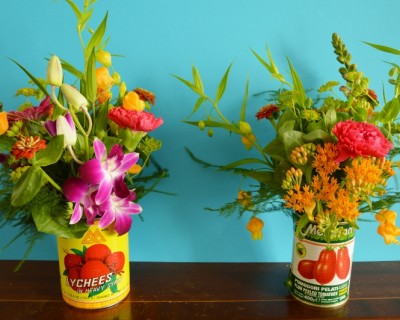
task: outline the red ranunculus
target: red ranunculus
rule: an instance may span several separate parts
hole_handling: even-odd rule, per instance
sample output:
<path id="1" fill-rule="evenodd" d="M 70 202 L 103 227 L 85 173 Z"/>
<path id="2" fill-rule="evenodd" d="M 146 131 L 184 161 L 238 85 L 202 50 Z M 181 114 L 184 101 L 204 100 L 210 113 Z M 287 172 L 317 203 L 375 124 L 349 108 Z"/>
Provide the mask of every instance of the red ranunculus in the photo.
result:
<path id="1" fill-rule="evenodd" d="M 160 126 L 164 121 L 160 118 L 156 118 L 152 113 L 141 111 L 127 110 L 121 107 L 115 107 L 111 108 L 108 114 L 108 118 L 113 121 L 121 128 L 128 128 L 134 131 L 138 131 L 149 132 L 155 129 Z"/>
<path id="2" fill-rule="evenodd" d="M 378 157 L 385 157 L 393 146 L 391 142 L 387 139 L 377 127 L 370 123 L 358 122 L 351 120 L 345 120 L 347 121 L 337 123 L 332 131 L 338 139 L 337 148 L 339 154 L 336 160 L 337 162 L 341 162 L 349 158 L 354 158 L 360 156 L 365 157 L 369 156 Z"/>

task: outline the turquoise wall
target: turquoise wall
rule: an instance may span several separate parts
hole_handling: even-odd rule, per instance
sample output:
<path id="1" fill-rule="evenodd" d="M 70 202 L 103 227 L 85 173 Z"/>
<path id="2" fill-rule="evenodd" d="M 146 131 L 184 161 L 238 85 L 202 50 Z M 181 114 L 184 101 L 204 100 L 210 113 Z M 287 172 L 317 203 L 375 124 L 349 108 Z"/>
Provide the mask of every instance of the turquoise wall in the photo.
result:
<path id="1" fill-rule="evenodd" d="M 337 70 L 339 66 L 332 51 L 331 34 L 336 31 L 345 42 L 359 68 L 367 74 L 378 95 L 382 95 L 382 86 L 386 84 L 388 67 L 384 60 L 400 63 L 396 57 L 375 51 L 361 42 L 368 41 L 400 48 L 398 21 L 400 2 L 395 0 L 342 0 L 330 1 L 308 0 L 299 1 L 281 0 L 145 0 L 99 0 L 95 10 L 94 28 L 108 9 L 109 15 L 108 34 L 112 36 L 108 46 L 110 52 L 124 54 L 123 58 L 114 58 L 114 66 L 127 83 L 129 88 L 142 87 L 157 93 L 157 102 L 154 112 L 165 119 L 165 123 L 155 134 L 164 141 L 163 149 L 156 154 L 156 159 L 169 169 L 170 177 L 162 182 L 159 188 L 177 195 L 151 194 L 142 203 L 145 222 L 135 219 L 130 235 L 131 260 L 137 261 L 262 262 L 290 261 L 292 241 L 291 221 L 287 216 L 277 213 L 264 215 L 264 240 L 252 241 L 246 229 L 247 218 L 225 218 L 204 210 L 204 206 L 217 207 L 234 199 L 242 181 L 240 177 L 204 169 L 190 160 L 184 150 L 187 145 L 199 156 L 214 163 L 224 164 L 248 155 L 239 140 L 223 132 L 216 132 L 212 139 L 195 128 L 181 123 L 191 110 L 196 97 L 170 75 L 174 74 L 190 78 L 192 65 L 197 65 L 209 92 L 213 92 L 227 66 L 233 62 L 230 82 L 222 104 L 228 117 L 237 118 L 246 79 L 250 78 L 250 94 L 277 88 L 276 84 L 266 73 L 251 53 L 252 48 L 263 55 L 267 42 L 282 73 L 287 71 L 285 60 L 288 55 L 307 88 L 314 88 L 329 80 L 340 80 Z M 0 13 L 0 100 L 8 110 L 17 106 L 20 100 L 14 97 L 15 91 L 26 84 L 26 77 L 7 57 L 13 57 L 37 76 L 45 77 L 46 63 L 45 58 L 54 53 L 79 66 L 81 53 L 75 32 L 75 18 L 65 1 L 38 0 L 4 1 Z M 356 239 L 355 261 L 398 260 L 400 247 L 394 245 L 386 246 L 381 237 L 376 234 L 376 222 L 362 223 Z M 36 246 L 30 259 L 57 259 L 55 237 L 45 236 Z M 22 239 L 11 248 L 1 254 L 0 259 L 20 259 L 27 245 Z M 248 109 L 253 115 L 265 102 L 264 97 L 250 96 Z M 0 246 L 18 231 L 9 226 L 1 230 Z M 252 116 L 248 118 L 254 127 L 258 125 Z"/>

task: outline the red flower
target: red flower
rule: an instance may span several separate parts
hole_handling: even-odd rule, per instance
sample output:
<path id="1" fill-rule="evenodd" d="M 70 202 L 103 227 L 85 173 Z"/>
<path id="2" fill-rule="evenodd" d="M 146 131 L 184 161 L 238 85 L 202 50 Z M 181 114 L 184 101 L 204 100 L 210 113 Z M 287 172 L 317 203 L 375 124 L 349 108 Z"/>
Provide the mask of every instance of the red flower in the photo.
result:
<path id="1" fill-rule="evenodd" d="M 7 118 L 11 126 L 15 121 L 21 120 L 25 122 L 30 120 L 35 121 L 39 121 L 45 119 L 52 114 L 53 110 L 53 106 L 48 95 L 40 104 L 39 106 L 35 107 L 29 107 L 21 111 L 9 111 L 7 114 Z"/>
<path id="2" fill-rule="evenodd" d="M 354 158 L 360 156 L 365 157 L 369 156 L 376 157 L 385 157 L 390 150 L 392 149 L 393 145 L 382 133 L 377 127 L 370 123 L 356 122 L 352 120 L 345 120 L 347 121 L 337 123 L 332 131 L 338 139 L 337 148 L 339 154 L 335 162 L 341 162 L 349 158 Z"/>
<path id="3" fill-rule="evenodd" d="M 121 107 L 115 107 L 110 110 L 108 114 L 108 118 L 113 121 L 121 128 L 128 128 L 134 131 L 138 131 L 149 132 L 155 129 L 160 126 L 164 121 L 160 118 L 156 118 L 152 113 L 141 111 L 127 110 Z"/>
<path id="4" fill-rule="evenodd" d="M 273 104 L 269 104 L 261 108 L 256 114 L 257 119 L 260 120 L 265 118 L 268 119 L 274 116 L 279 110 L 278 106 L 277 106 Z"/>

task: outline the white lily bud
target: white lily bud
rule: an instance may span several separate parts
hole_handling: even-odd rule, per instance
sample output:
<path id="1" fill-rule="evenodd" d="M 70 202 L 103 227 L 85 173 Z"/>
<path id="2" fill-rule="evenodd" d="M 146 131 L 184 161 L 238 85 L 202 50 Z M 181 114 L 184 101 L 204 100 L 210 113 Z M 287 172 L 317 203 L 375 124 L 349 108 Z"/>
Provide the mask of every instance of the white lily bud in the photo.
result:
<path id="1" fill-rule="evenodd" d="M 71 86 L 67 84 L 62 84 L 61 87 L 62 94 L 63 94 L 69 105 L 73 108 L 75 112 L 77 112 L 82 108 L 86 108 L 88 104 L 87 100 L 78 90 Z"/>
<path id="2" fill-rule="evenodd" d="M 63 77 L 63 72 L 60 60 L 57 56 L 53 55 L 50 59 L 48 64 L 46 77 L 47 75 L 47 81 L 50 85 L 55 86 L 61 86 Z"/>

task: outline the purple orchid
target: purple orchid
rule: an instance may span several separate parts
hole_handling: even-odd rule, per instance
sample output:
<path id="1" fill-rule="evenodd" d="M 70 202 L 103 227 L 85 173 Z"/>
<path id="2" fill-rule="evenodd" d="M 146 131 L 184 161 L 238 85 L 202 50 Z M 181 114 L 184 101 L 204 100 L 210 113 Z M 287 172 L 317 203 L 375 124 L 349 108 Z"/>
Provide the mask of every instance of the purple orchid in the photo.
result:
<path id="1" fill-rule="evenodd" d="M 51 136 L 64 135 L 64 147 L 69 146 L 74 146 L 77 140 L 77 135 L 76 131 L 75 124 L 70 113 L 68 111 L 64 116 L 60 115 L 55 121 L 47 120 L 44 124 L 44 126 Z"/>
<path id="2" fill-rule="evenodd" d="M 120 145 L 114 145 L 107 157 L 107 151 L 103 142 L 96 137 L 93 144 L 95 154 L 95 158 L 92 159 L 81 165 L 79 169 L 79 177 L 91 185 L 98 185 L 98 190 L 95 199 L 95 204 L 100 205 L 103 203 L 109 198 L 113 188 L 117 181 L 121 181 L 125 176 L 127 170 L 138 161 L 139 157 L 138 153 L 133 152 L 133 153 L 124 154 Z"/>
<path id="3" fill-rule="evenodd" d="M 94 202 L 94 195 L 96 194 L 97 188 L 89 185 L 81 179 L 76 177 L 71 177 L 65 181 L 63 187 L 63 191 L 64 195 L 67 200 L 75 203 L 74 209 L 70 220 L 70 224 L 75 224 L 81 220 L 84 210 L 88 225 L 92 225 L 98 213 L 98 208 Z"/>
<path id="4" fill-rule="evenodd" d="M 132 202 L 136 197 L 135 192 L 128 189 L 123 181 L 121 181 L 117 184 L 122 187 L 114 190 L 114 191 L 100 207 L 100 209 L 103 213 L 101 218 L 99 222 L 99 227 L 103 228 L 106 227 L 115 221 L 115 225 L 114 227 L 117 233 L 120 235 L 127 233 L 130 230 L 132 222 L 131 214 L 138 214 L 142 212 L 142 208 L 139 204 Z"/>

